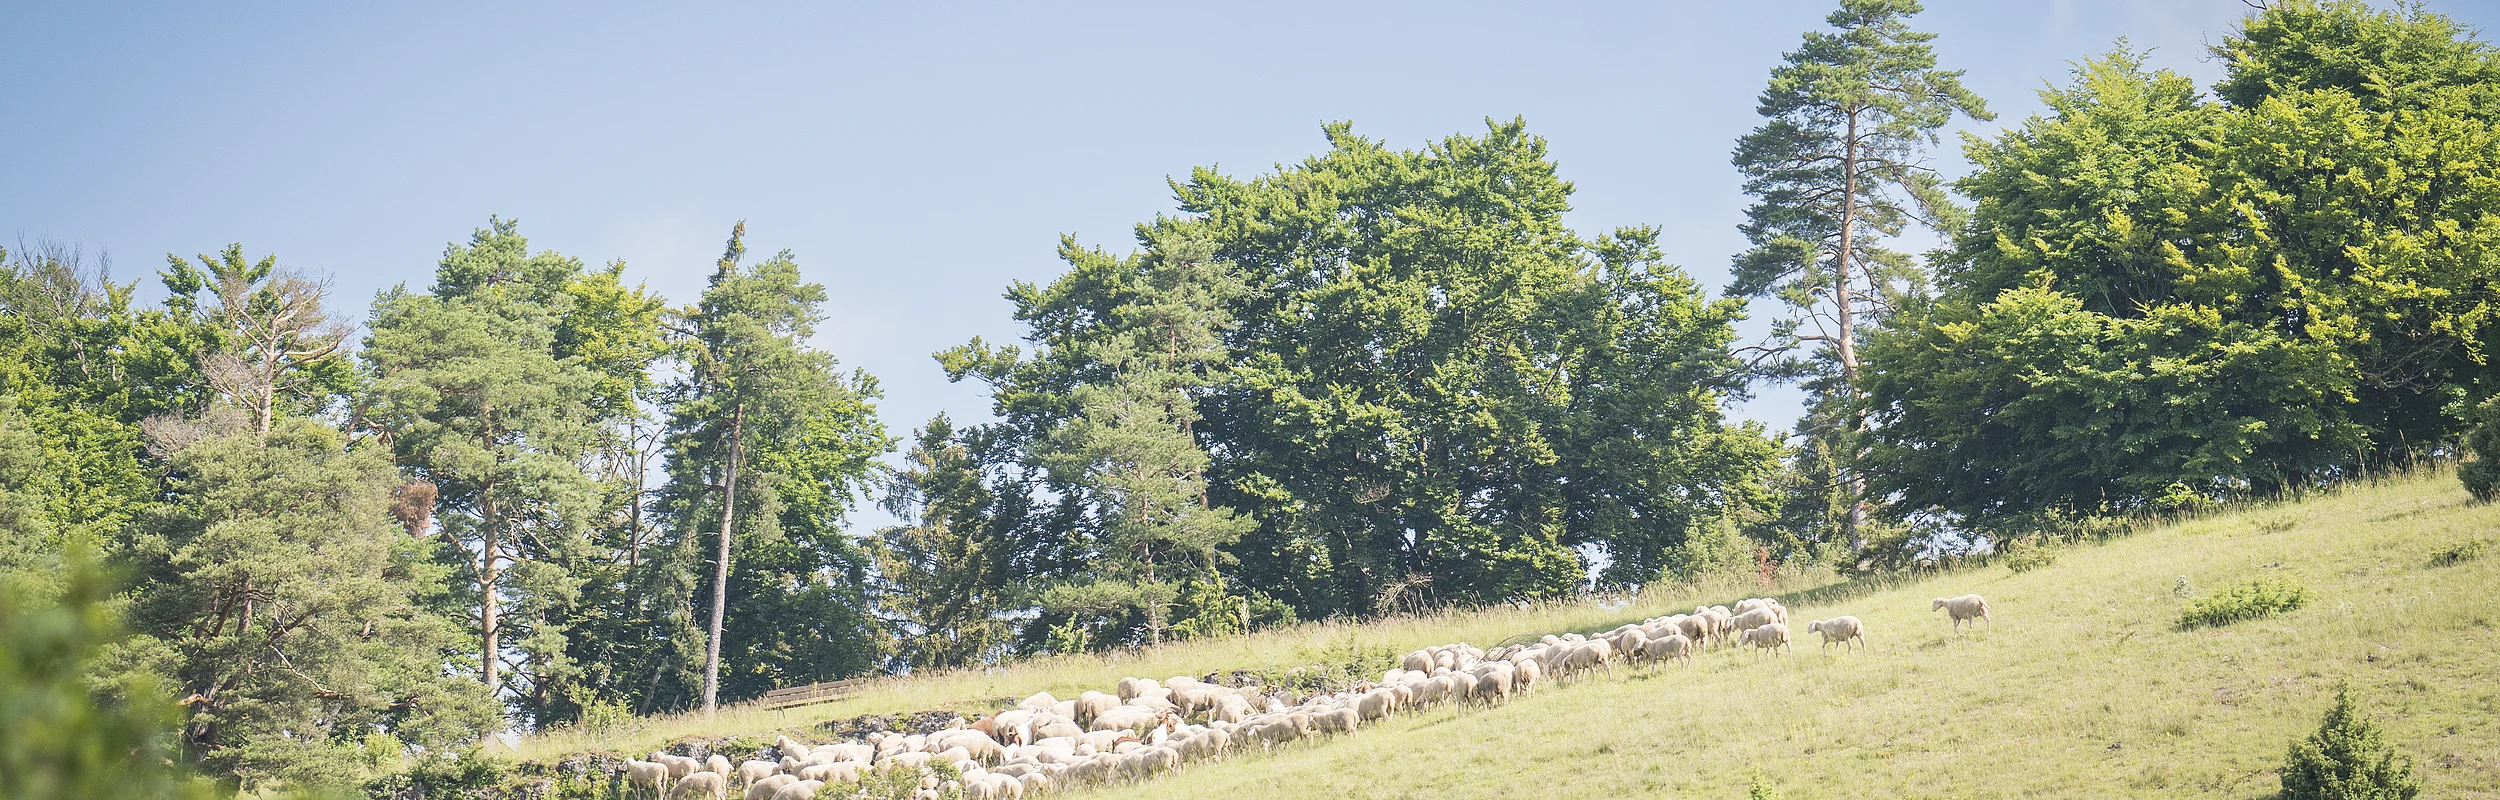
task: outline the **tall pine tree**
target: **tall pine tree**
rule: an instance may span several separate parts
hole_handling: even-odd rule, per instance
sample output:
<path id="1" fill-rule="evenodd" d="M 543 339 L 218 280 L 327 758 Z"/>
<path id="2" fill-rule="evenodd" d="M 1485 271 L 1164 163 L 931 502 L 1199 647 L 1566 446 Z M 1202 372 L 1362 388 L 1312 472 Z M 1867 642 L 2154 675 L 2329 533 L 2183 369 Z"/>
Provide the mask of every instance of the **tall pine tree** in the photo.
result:
<path id="1" fill-rule="evenodd" d="M 710 534 L 710 553 L 700 705 L 707 713 L 716 708 L 725 678 L 749 695 L 786 681 L 807 681 L 866 669 L 871 663 L 864 584 L 866 558 L 839 528 L 853 501 L 866 492 L 877 458 L 892 445 L 874 415 L 875 382 L 864 374 L 842 375 L 833 356 L 809 346 L 826 297 L 824 286 L 804 281 L 790 252 L 745 266 L 745 225 L 739 222 L 700 302 L 680 315 L 684 377 L 669 389 L 669 498 L 684 542 Z M 729 622 L 729 605 L 741 603 L 763 616 L 743 632 Z M 724 645 L 731 632 L 774 639 Z M 744 573 L 732 568 L 741 554 L 752 557 Z"/>
<path id="2" fill-rule="evenodd" d="M 1981 99 L 1961 85 L 1961 71 L 1939 70 L 1929 43 L 1935 35 L 1911 30 L 1907 19 L 1922 10 L 1916 0 L 1846 0 L 1827 19 L 1833 32 L 1808 32 L 1800 49 L 1787 53 L 1761 96 L 1758 111 L 1767 122 L 1739 140 L 1733 159 L 1755 201 L 1742 228 L 1753 247 L 1735 259 L 1731 296 L 1777 298 L 1796 314 L 1780 322 L 1765 356 L 1813 347 L 1811 363 L 1792 360 L 1787 374 L 1818 373 L 1810 388 L 1846 408 L 1856 394 L 1863 365 L 1858 349 L 1861 332 L 1897 309 L 1903 293 L 1924 285 L 1924 275 L 1913 257 L 1882 246 L 1914 220 L 1946 228 L 1959 216 L 1923 155 L 1956 113 L 1979 120 L 1993 119 Z M 1837 443 L 1844 465 L 1854 461 L 1863 418 L 1851 411 L 1835 415 L 1844 427 L 1808 433 Z M 1865 519 L 1864 481 L 1850 472 L 1849 489 L 1860 498 L 1851 517 L 1853 527 Z"/>

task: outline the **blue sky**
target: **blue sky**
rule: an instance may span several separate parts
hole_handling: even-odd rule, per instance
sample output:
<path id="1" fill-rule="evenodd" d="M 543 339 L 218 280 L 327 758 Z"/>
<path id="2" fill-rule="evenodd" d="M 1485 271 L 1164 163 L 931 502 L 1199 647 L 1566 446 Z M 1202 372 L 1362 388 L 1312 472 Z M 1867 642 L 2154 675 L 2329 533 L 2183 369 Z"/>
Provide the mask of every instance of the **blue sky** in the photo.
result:
<path id="1" fill-rule="evenodd" d="M 817 343 L 884 381 L 884 417 L 899 436 L 940 410 L 978 419 L 988 407 L 978 387 L 948 385 L 927 355 L 977 335 L 1003 341 L 1018 335 L 1000 294 L 1010 280 L 1050 280 L 1057 236 L 1126 249 L 1132 225 L 1172 206 L 1164 179 L 1203 164 L 1246 175 L 1317 152 L 1327 120 L 1403 148 L 1523 115 L 1578 189 L 1570 222 L 1586 233 L 1629 224 L 1659 225 L 1668 254 L 1708 286 L 1722 286 L 1745 199 L 1727 159 L 1771 66 L 1832 8 L 1829 2 L 891 4 L 494 4 L 37 4 L 0 3 L 0 88 L 13 118 L 0 132 L 0 238 L 59 241 L 110 254 L 118 279 L 151 278 L 168 253 L 213 252 L 230 241 L 298 268 L 335 275 L 335 303 L 359 316 L 374 292 L 400 282 L 424 287 L 444 245 L 501 214 L 534 242 L 595 264 L 624 259 L 632 276 L 678 301 L 695 296 L 732 223 L 746 219 L 753 251 L 789 249 L 833 297 Z M 2124 36 L 2162 65 L 2211 83 L 2220 70 L 2203 52 L 2248 11 L 2239 0 L 1936 0 L 1916 22 L 2001 116 L 1987 132 L 2037 111 L 2036 89 Z M 1794 392 L 1770 387 L 1735 412 L 1783 428 L 1797 413 Z M 2488 30 L 2500 7 L 2439 0 L 2431 7 Z M 1959 148 L 1948 141 L 1935 163 L 1960 172 Z"/>

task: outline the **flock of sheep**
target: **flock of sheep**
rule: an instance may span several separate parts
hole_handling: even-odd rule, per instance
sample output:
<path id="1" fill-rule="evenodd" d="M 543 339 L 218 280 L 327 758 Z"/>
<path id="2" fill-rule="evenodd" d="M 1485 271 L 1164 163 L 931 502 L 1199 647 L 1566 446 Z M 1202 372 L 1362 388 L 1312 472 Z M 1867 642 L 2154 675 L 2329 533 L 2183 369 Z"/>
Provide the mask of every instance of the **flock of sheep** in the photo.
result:
<path id="1" fill-rule="evenodd" d="M 910 791 L 915 800 L 935 800 L 957 794 L 966 800 L 1016 800 L 1056 788 L 1148 780 L 1192 762 L 1216 759 L 1244 749 L 1267 750 L 1299 739 L 1346 733 L 1408 710 L 1444 705 L 1490 705 L 1533 692 L 1537 684 L 1612 671 L 1615 664 L 1689 662 L 1695 653 L 1719 645 L 1749 646 L 1760 654 L 1789 652 L 1788 611 L 1772 598 L 1751 598 L 1730 607 L 1714 606 L 1626 625 L 1600 635 L 1546 635 L 1534 642 L 1485 650 L 1460 642 L 1405 653 L 1398 666 L 1342 692 L 1297 696 L 1287 691 L 1231 687 L 1181 675 L 1164 681 L 1123 677 L 1111 693 L 1089 691 L 1065 701 L 1043 692 L 979 721 L 930 734 L 871 733 L 864 740 L 809 746 L 782 736 L 775 744 L 776 759 L 733 764 L 720 754 L 703 761 L 659 751 L 651 761 L 628 759 L 624 781 L 640 795 L 678 800 L 726 800 L 734 787 L 748 800 L 814 800 L 826 786 L 855 786 L 874 779 Z M 1864 647 L 1864 625 L 1853 615 L 1807 623 L 1825 646 Z M 1986 601 L 1977 595 L 1935 599 L 1933 609 L 1947 610 L 1958 635 L 1963 622 L 1989 618 Z"/>

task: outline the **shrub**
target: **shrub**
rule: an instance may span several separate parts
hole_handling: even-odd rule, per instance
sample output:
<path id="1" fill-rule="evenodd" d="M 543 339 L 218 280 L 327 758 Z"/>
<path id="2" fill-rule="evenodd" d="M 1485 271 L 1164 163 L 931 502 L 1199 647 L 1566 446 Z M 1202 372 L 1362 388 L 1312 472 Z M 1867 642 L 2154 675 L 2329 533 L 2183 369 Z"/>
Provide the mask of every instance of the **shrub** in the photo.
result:
<path id="1" fill-rule="evenodd" d="M 2280 778 L 2285 800 L 2409 800 L 2419 793 L 2420 785 L 2409 760 L 2387 745 L 2377 727 L 2357 712 L 2347 687 L 2338 685 L 2336 702 L 2326 715 L 2318 731 L 2290 746 Z"/>
<path id="2" fill-rule="evenodd" d="M 2274 577 L 2266 577 L 2223 589 L 2189 604 L 2180 622 L 2182 628 L 2218 626 L 2254 619 L 2300 608 L 2311 599 L 2308 590 L 2288 580 Z"/>
<path id="3" fill-rule="evenodd" d="M 2057 555 L 2056 550 L 2042 541 L 2027 540 L 2008 543 L 2002 561 L 2013 572 L 2018 574 L 2049 566 L 2055 562 Z"/>
<path id="4" fill-rule="evenodd" d="M 2459 465 L 2458 476 L 2469 493 L 2479 501 L 2488 502 L 2500 497 L 2500 396 L 2485 400 L 2471 414 L 2472 427 L 2465 438 L 2464 450 L 2468 458 Z"/>
<path id="5" fill-rule="evenodd" d="M 1780 800 L 1781 796 L 1777 789 L 1762 772 L 1756 771 L 1753 775 L 1748 788 L 1748 800 Z"/>
<path id="6" fill-rule="evenodd" d="M 2476 559 L 2484 555 L 2489 545 L 2489 541 L 2477 539 L 2463 542 L 2435 552 L 2430 560 L 2431 566 L 2438 567 L 2452 566 Z"/>

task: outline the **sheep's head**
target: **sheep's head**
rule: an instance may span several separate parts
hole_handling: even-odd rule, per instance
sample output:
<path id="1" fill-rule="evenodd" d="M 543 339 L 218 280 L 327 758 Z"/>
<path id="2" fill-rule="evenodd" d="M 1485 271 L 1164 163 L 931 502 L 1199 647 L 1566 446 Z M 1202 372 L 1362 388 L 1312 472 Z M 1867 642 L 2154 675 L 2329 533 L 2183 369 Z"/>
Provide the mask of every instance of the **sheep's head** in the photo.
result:
<path id="1" fill-rule="evenodd" d="M 1931 611 L 1945 608 L 1948 599 L 1943 598 L 1934 599 L 1931 607 Z"/>

